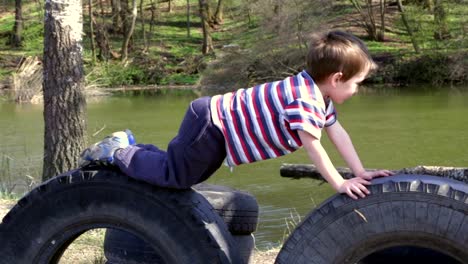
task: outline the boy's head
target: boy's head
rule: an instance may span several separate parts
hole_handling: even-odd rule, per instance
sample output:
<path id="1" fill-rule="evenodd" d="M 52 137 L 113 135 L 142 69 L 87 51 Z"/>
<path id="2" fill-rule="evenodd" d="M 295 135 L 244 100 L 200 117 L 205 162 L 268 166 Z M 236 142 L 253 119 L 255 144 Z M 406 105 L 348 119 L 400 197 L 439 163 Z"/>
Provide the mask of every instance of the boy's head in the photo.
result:
<path id="1" fill-rule="evenodd" d="M 333 74 L 338 72 L 342 73 L 341 81 L 345 82 L 351 78 L 361 73 L 367 73 L 377 68 L 376 65 L 372 59 L 365 44 L 358 38 L 348 33 L 341 31 L 332 31 L 315 35 L 312 39 L 307 57 L 307 71 L 317 84 L 323 82 Z"/>

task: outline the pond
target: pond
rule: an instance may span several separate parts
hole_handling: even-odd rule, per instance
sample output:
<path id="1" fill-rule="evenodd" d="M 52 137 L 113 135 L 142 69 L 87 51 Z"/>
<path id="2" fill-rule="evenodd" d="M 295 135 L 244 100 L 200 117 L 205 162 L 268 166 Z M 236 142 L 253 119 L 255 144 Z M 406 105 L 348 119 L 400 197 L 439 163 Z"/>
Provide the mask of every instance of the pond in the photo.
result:
<path id="1" fill-rule="evenodd" d="M 337 106 L 339 120 L 351 136 L 362 161 L 367 168 L 378 168 L 397 169 L 419 165 L 468 166 L 468 155 L 466 150 L 468 145 L 468 87 L 420 88 L 416 87 L 394 88 L 377 87 L 364 89 L 356 96 L 344 104 Z M 316 180 L 307 179 L 295 180 L 283 178 L 279 175 L 279 169 L 282 163 L 309 163 L 305 151 L 300 150 L 295 153 L 281 158 L 235 167 L 232 172 L 226 167 L 222 167 L 208 182 L 230 186 L 253 193 L 260 204 L 260 222 L 256 236 L 257 247 L 266 248 L 280 244 L 297 222 L 325 199 L 335 194 L 329 185 Z M 88 102 L 88 131 L 90 143 L 100 140 L 104 135 L 130 127 L 139 143 L 151 143 L 163 148 L 175 134 L 189 102 L 198 96 L 190 92 L 164 93 L 151 91 L 141 92 L 119 93 L 110 97 L 96 98 Z M 40 181 L 43 146 L 43 128 L 42 105 L 18 105 L 5 101 L 0 101 L 0 178 L 3 189 L 9 183 L 17 183 L 16 192 L 27 190 L 29 185 Z M 322 141 L 336 166 L 346 166 L 325 136 Z"/>

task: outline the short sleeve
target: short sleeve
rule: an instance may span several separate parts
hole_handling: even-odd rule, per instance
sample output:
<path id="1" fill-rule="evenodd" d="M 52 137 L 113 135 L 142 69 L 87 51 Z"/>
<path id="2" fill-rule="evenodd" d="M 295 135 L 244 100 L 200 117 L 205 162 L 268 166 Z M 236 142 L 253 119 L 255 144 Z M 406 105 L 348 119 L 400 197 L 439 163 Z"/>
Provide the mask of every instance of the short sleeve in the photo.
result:
<path id="1" fill-rule="evenodd" d="M 332 101 L 329 98 L 326 102 L 326 106 L 325 123 L 325 127 L 328 127 L 334 124 L 337 120 L 337 115 L 336 110 L 334 106 Z"/>
<path id="2" fill-rule="evenodd" d="M 285 107 L 286 118 L 289 123 L 290 128 L 293 130 L 301 130 L 309 133 L 316 138 L 319 139 L 321 138 L 321 131 L 325 124 L 325 112 L 324 105 L 317 101 L 305 101 L 302 99 L 297 99 Z"/>

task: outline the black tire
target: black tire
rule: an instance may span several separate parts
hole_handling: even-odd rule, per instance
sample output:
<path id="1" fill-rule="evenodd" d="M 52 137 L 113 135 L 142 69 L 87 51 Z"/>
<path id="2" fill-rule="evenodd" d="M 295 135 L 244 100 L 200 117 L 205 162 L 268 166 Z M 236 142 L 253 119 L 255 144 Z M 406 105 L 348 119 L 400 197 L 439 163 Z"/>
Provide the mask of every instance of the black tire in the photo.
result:
<path id="1" fill-rule="evenodd" d="M 203 183 L 192 186 L 194 189 L 201 194 L 208 200 L 215 210 L 223 219 L 232 235 L 248 235 L 256 231 L 258 221 L 259 207 L 255 197 L 248 193 L 224 186 Z"/>
<path id="2" fill-rule="evenodd" d="M 108 170 L 90 171 L 75 170 L 53 178 L 33 190 L 19 201 L 17 205 L 5 216 L 0 227 L 0 262 L 9 264 L 20 263 L 57 263 L 64 251 L 73 240 L 87 230 L 97 228 L 116 228 L 134 234 L 148 242 L 159 254 L 163 263 L 241 263 L 237 249 L 225 225 L 203 196 L 192 190 L 173 190 L 160 188 L 136 181 L 115 171 Z"/>
<path id="3" fill-rule="evenodd" d="M 150 245 L 140 238 L 131 233 L 117 229 L 107 229 L 105 234 L 104 243 L 104 253 L 108 264 L 149 263 L 153 264 L 162 262 L 158 252 L 152 249 Z M 248 264 L 251 257 L 255 246 L 255 242 L 253 234 L 248 235 L 234 235 L 232 236 L 234 243 L 238 249 L 242 263 Z"/>
<path id="4" fill-rule="evenodd" d="M 244 263 L 250 263 L 250 259 L 252 256 L 254 251 L 255 243 L 255 239 L 253 234 L 249 234 L 251 235 L 234 235 L 232 236 L 235 244 L 238 247 L 239 253 Z"/>
<path id="5" fill-rule="evenodd" d="M 468 186 L 460 182 L 431 176 L 417 175 L 399 175 L 390 177 L 375 179 L 370 187 L 371 195 L 363 199 L 353 200 L 345 195 L 335 195 L 323 203 L 306 217 L 303 221 L 292 233 L 283 246 L 276 260 L 278 264 L 285 263 L 289 264 L 310 263 L 322 264 L 341 263 L 364 263 L 371 258 L 373 254 L 403 247 L 428 250 L 437 253 L 445 259 L 444 263 L 468 263 Z M 419 261 L 416 263 L 429 263 Z M 381 261 L 377 263 L 389 263 Z"/>
<path id="6" fill-rule="evenodd" d="M 254 196 L 244 192 L 239 191 L 229 187 L 203 183 L 193 186 L 194 189 L 206 198 L 209 203 L 213 206 L 215 212 L 220 215 L 227 225 L 230 232 L 233 236 L 234 243 L 239 250 L 243 263 L 248 263 L 251 256 L 254 245 L 254 238 L 252 234 L 256 229 L 258 218 L 258 204 Z M 107 229 L 104 241 L 104 252 L 109 264 L 126 263 L 159 263 L 159 254 L 155 251 L 142 239 L 130 233 L 116 229 Z"/>

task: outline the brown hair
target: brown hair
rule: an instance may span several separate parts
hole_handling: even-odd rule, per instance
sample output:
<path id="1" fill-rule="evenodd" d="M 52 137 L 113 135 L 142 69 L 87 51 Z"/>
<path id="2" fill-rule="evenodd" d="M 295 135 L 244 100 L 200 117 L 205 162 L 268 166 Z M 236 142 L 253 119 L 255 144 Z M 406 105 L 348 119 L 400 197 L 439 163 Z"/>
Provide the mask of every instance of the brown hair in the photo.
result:
<path id="1" fill-rule="evenodd" d="M 371 71 L 377 68 L 377 66 L 372 59 L 366 46 L 363 41 L 351 34 L 341 31 L 333 31 L 326 33 L 316 34 L 312 39 L 307 57 L 307 71 L 316 82 L 322 82 L 332 74 L 338 72 L 343 72 L 342 80 L 346 81 L 354 76 L 367 70 Z"/>

